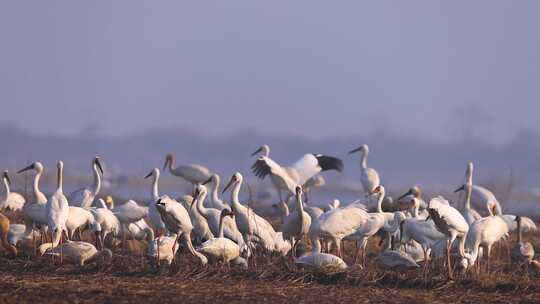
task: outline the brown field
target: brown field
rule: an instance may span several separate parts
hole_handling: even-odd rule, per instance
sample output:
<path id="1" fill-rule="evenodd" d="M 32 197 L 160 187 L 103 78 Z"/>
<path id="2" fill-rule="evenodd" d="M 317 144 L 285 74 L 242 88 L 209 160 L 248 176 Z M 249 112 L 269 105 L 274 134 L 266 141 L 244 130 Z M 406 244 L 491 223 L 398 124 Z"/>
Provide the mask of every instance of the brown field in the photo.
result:
<path id="1" fill-rule="evenodd" d="M 233 268 L 229 270 L 215 266 L 200 267 L 192 257 L 182 248 L 178 260 L 169 268 L 163 267 L 159 272 L 151 268 L 141 254 L 145 244 L 130 243 L 133 252 L 125 254 L 119 249 L 115 250 L 114 262 L 106 269 L 101 270 L 92 264 L 81 268 L 70 264 L 54 265 L 49 257 L 30 257 L 22 253 L 15 259 L 8 257 L 4 251 L 0 252 L 0 303 L 55 302 L 84 303 L 107 302 L 122 303 L 134 302 L 167 303 L 171 302 L 192 303 L 212 302 L 221 303 L 257 302 L 280 303 L 284 302 L 315 303 L 337 302 L 346 303 L 394 303 L 489 303 L 540 303 L 540 274 L 531 269 L 529 275 L 509 264 L 506 246 L 495 245 L 492 274 L 458 273 L 453 281 L 448 280 L 442 267 L 434 266 L 425 280 L 421 269 L 402 272 L 382 271 L 371 263 L 377 249 L 378 238 L 374 237 L 370 242 L 367 269 L 355 267 L 344 273 L 316 273 L 297 268 L 291 261 L 277 257 L 257 257 L 257 267 L 252 267 L 247 271 Z M 346 243 L 346 262 L 352 263 L 353 243 Z M 525 236 L 539 249 L 538 234 Z"/>

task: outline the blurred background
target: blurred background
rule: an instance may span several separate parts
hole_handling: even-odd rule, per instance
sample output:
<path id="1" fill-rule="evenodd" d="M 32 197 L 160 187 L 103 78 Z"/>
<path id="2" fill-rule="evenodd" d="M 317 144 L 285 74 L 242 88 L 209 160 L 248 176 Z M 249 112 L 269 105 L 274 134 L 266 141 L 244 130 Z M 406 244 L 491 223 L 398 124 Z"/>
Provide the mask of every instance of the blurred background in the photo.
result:
<path id="1" fill-rule="evenodd" d="M 540 1 L 348 1 L 337 3 L 307 1 L 193 1 L 115 1 L 111 2 L 63 1 L 0 1 L 0 103 L 2 111 L 0 118 L 0 167 L 11 171 L 16 189 L 28 189 L 30 176 L 15 176 L 15 171 L 38 159 L 43 162 L 50 177 L 54 177 L 56 160 L 64 159 L 71 190 L 91 183 L 90 161 L 98 153 L 106 165 L 109 191 L 128 197 L 150 197 L 149 183 L 141 178 L 154 167 L 162 167 L 166 152 L 175 153 L 178 163 L 200 163 L 221 174 L 224 181 L 235 171 L 241 171 L 252 184 L 258 182 L 248 169 L 254 160 L 249 154 L 262 144 L 270 144 L 272 158 L 286 166 L 305 153 L 326 153 L 344 159 L 346 167 L 342 174 L 324 174 L 328 184 L 315 192 L 314 197 L 352 199 L 359 195 L 359 155 L 347 156 L 349 150 L 365 143 L 370 144 L 369 166 L 377 169 L 383 182 L 394 195 L 417 183 L 432 193 L 448 193 L 462 182 L 467 161 L 475 162 L 474 182 L 491 188 L 505 207 L 532 210 L 540 198 L 540 126 L 538 122 L 540 87 Z M 184 191 L 190 187 L 169 174 L 163 174 L 163 191 Z M 55 180 L 44 178 L 45 187 Z"/>

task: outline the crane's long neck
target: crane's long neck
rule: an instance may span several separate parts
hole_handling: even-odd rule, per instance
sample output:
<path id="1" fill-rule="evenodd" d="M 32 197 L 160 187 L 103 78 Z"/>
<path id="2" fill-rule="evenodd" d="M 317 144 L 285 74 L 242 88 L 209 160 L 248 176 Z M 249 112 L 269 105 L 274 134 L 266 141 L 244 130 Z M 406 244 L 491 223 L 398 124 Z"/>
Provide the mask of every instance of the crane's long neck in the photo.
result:
<path id="1" fill-rule="evenodd" d="M 465 209 L 467 210 L 471 209 L 471 205 L 472 187 L 472 182 L 466 184 L 466 192 L 465 205 Z"/>
<path id="2" fill-rule="evenodd" d="M 236 213 L 242 210 L 242 206 L 239 201 L 239 194 L 241 186 L 242 180 L 241 180 L 237 182 L 236 183 L 233 187 L 233 188 L 231 192 L 231 204 L 232 210 Z"/>
<path id="3" fill-rule="evenodd" d="M 418 218 L 419 216 L 419 206 L 420 205 L 416 204 L 412 207 L 412 217 L 414 218 Z"/>
<path id="4" fill-rule="evenodd" d="M 151 190 L 151 197 L 153 198 L 154 202 L 158 200 L 159 196 L 159 191 L 158 186 L 160 175 L 159 171 L 156 171 L 154 175 L 153 182 Z"/>
<path id="5" fill-rule="evenodd" d="M 4 196 L 4 200 L 7 200 L 8 196 L 9 196 L 10 190 L 9 184 L 6 178 L 4 176 L 3 178 L 3 182 L 5 190 Z"/>
<path id="6" fill-rule="evenodd" d="M 57 191 L 62 192 L 63 192 L 63 166 L 61 165 L 58 166 L 57 183 Z"/>
<path id="7" fill-rule="evenodd" d="M 43 170 L 38 170 L 35 175 L 33 183 L 33 187 L 35 202 L 41 204 L 42 204 L 46 203 L 46 198 L 44 194 L 40 191 L 39 186 L 40 179 L 43 173 Z"/>
<path id="8" fill-rule="evenodd" d="M 266 157 L 269 157 L 270 153 L 270 147 L 266 145 L 264 147 L 263 145 L 262 155 Z"/>
<path id="9" fill-rule="evenodd" d="M 377 212 L 379 213 L 383 213 L 382 206 L 382 202 L 384 198 L 385 194 L 385 192 L 381 190 L 377 203 Z"/>
<path id="10" fill-rule="evenodd" d="M 219 235 L 218 233 L 219 238 L 224 238 L 224 231 L 223 222 L 225 217 L 224 216 L 220 216 L 219 225 Z"/>
<path id="11" fill-rule="evenodd" d="M 297 210 L 298 216 L 300 223 L 303 223 L 304 217 L 304 211 L 302 199 L 302 195 L 297 195 L 296 200 L 297 206 Z"/>
<path id="12" fill-rule="evenodd" d="M 204 206 L 204 202 L 206 198 L 207 195 L 206 192 L 202 192 L 196 200 L 196 206 L 197 210 L 203 217 L 207 218 L 209 215 L 208 209 L 205 207 Z"/>
<path id="13" fill-rule="evenodd" d="M 361 162 L 361 167 L 362 169 L 366 169 L 367 167 L 367 161 L 369 152 L 367 150 L 362 153 Z"/>
<path id="14" fill-rule="evenodd" d="M 93 186 L 94 190 L 93 192 L 94 196 L 97 196 L 99 194 L 101 187 L 101 177 L 96 164 L 94 164 L 93 167 L 94 179 Z"/>

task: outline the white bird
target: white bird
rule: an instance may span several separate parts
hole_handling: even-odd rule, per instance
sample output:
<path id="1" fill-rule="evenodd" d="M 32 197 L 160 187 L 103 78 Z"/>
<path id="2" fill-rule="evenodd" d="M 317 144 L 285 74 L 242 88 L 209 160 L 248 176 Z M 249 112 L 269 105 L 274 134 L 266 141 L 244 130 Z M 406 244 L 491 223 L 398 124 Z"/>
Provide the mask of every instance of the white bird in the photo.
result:
<path id="1" fill-rule="evenodd" d="M 0 210 L 7 210 L 18 211 L 22 210 L 24 205 L 26 201 L 24 197 L 20 194 L 15 192 L 10 192 L 11 181 L 8 174 L 7 169 L 3 172 L 4 196 L 0 203 Z"/>
<path id="2" fill-rule="evenodd" d="M 39 231 L 35 231 L 31 234 L 27 236 L 25 233 L 27 227 L 23 224 L 10 224 L 9 226 L 9 230 L 7 236 L 7 240 L 9 244 L 16 246 L 20 241 L 31 240 L 37 238 L 39 238 L 41 234 L 40 235 Z"/>
<path id="3" fill-rule="evenodd" d="M 149 243 L 147 251 L 147 257 L 151 263 L 157 259 L 159 259 L 159 262 L 164 261 L 170 266 L 179 248 L 180 243 L 177 243 L 177 235 L 173 234 L 169 236 L 161 236 L 155 239 L 152 230 L 150 230 L 148 235 L 148 239 Z"/>
<path id="4" fill-rule="evenodd" d="M 58 171 L 57 176 L 57 188 L 55 192 L 48 200 L 46 205 L 48 224 L 49 231 L 51 235 L 52 242 L 51 247 L 55 247 L 62 243 L 62 236 L 63 232 L 67 232 L 66 222 L 67 222 L 69 214 L 69 204 L 63 192 L 63 162 L 59 160 L 57 167 Z M 60 255 L 61 262 L 63 258 L 62 255 Z"/>
<path id="5" fill-rule="evenodd" d="M 193 225 L 186 209 L 178 202 L 166 196 L 162 196 L 157 200 L 156 204 L 166 228 L 172 233 L 176 234 L 179 238 L 183 238 L 191 254 L 198 258 L 202 265 L 206 265 L 208 261 L 204 255 L 195 250 L 191 241 L 191 234 L 193 229 Z"/>
<path id="6" fill-rule="evenodd" d="M 521 231 L 526 233 L 531 232 L 537 231 L 537 227 L 533 220 L 528 217 L 523 216 L 519 216 L 520 218 Z M 516 232 L 518 231 L 517 220 L 516 222 L 517 217 L 516 215 L 508 214 L 505 214 L 501 215 L 502 218 L 507 224 L 510 232 Z"/>
<path id="7" fill-rule="evenodd" d="M 487 189 L 483 187 L 476 185 L 472 185 L 472 181 L 473 167 L 472 163 L 469 163 L 466 173 L 466 180 L 467 182 L 453 192 L 457 192 L 465 190 L 469 187 L 467 184 L 470 183 L 471 193 L 471 203 L 477 208 L 486 208 L 490 216 L 491 215 L 502 215 L 502 209 L 500 204 L 493 193 Z"/>
<path id="8" fill-rule="evenodd" d="M 235 215 L 235 219 L 238 229 L 242 233 L 244 240 L 248 243 L 252 241 L 257 241 L 266 251 L 275 251 L 276 247 L 277 234 L 271 224 L 263 218 L 256 214 L 252 209 L 241 204 L 239 200 L 239 193 L 243 180 L 243 176 L 237 171 L 231 178 L 229 182 L 223 190 L 223 194 L 228 188 L 232 187 L 231 194 L 231 208 Z"/>
<path id="9" fill-rule="evenodd" d="M 406 270 L 410 269 L 419 268 L 419 266 L 415 260 L 407 253 L 400 250 L 395 250 L 393 241 L 391 236 L 391 240 L 389 242 L 389 248 L 386 249 L 379 253 L 375 259 L 375 262 L 382 268 L 392 270 Z"/>
<path id="10" fill-rule="evenodd" d="M 80 207 L 69 206 L 68 217 L 66 222 L 66 226 L 69 240 L 73 240 L 73 234 L 78 228 L 80 233 L 83 228 L 89 228 L 93 232 L 99 232 L 101 229 L 100 225 L 95 219 L 93 214 L 88 210 L 84 208 Z"/>
<path id="11" fill-rule="evenodd" d="M 285 239 L 290 240 L 293 244 L 292 248 L 294 254 L 296 247 L 297 243 L 302 239 L 308 235 L 312 221 L 311 217 L 308 213 L 304 211 L 303 207 L 302 196 L 302 187 L 298 186 L 296 188 L 296 196 L 297 210 L 289 214 L 284 220 L 283 224 L 281 228 Z"/>
<path id="12" fill-rule="evenodd" d="M 312 177 L 322 171 L 333 170 L 341 172 L 343 169 L 343 162 L 337 158 L 320 154 L 306 154 L 296 162 L 290 166 L 286 167 L 282 167 L 268 156 L 263 155 L 259 157 L 251 167 L 254 174 L 262 180 L 265 176 L 269 175 L 278 192 L 280 200 L 283 201 L 281 194 L 282 189 L 283 190 L 294 196 L 296 186 L 302 186 Z"/>
<path id="13" fill-rule="evenodd" d="M 222 210 L 226 208 L 230 210 L 230 207 L 225 203 L 223 201 L 219 196 L 218 190 L 219 192 L 220 179 L 219 175 L 214 173 L 215 174 L 212 174 L 211 178 L 203 183 L 205 185 L 209 183 L 211 183 L 211 195 L 210 197 L 213 208 L 220 210 Z"/>
<path id="14" fill-rule="evenodd" d="M 170 153 L 166 155 L 165 163 L 163 169 L 164 170 L 169 169 L 170 173 L 174 175 L 182 178 L 192 184 L 194 190 L 195 185 L 201 184 L 207 180 L 211 177 L 212 173 L 209 169 L 201 165 L 197 164 L 180 165 L 174 168 L 175 162 L 174 154 Z"/>
<path id="15" fill-rule="evenodd" d="M 449 202 L 441 196 L 433 198 L 429 203 L 428 208 L 429 215 L 432 220 L 439 231 L 447 236 L 447 260 L 448 274 L 450 278 L 453 277 L 452 272 L 452 268 L 450 258 L 450 250 L 456 238 L 460 238 L 460 248 L 463 247 L 469 228 L 468 224 L 460 212 L 449 204 Z"/>
<path id="16" fill-rule="evenodd" d="M 120 222 L 111 210 L 108 209 L 104 201 L 100 197 L 99 202 L 99 207 L 90 209 L 93 215 L 95 220 L 99 225 L 101 229 L 99 232 L 99 238 L 101 246 L 103 246 L 105 238 L 110 234 L 113 236 L 119 235 L 120 231 Z"/>
<path id="17" fill-rule="evenodd" d="M 149 219 L 151 224 L 155 227 L 156 231 L 165 231 L 165 225 L 161 219 L 160 214 L 156 208 L 155 202 L 159 199 L 159 191 L 158 187 L 159 185 L 160 171 L 158 168 L 154 168 L 152 171 L 145 176 L 145 179 L 152 177 L 151 201 L 148 205 L 148 213 Z"/>
<path id="18" fill-rule="evenodd" d="M 190 208 L 193 208 L 194 203 L 197 210 L 206 220 L 211 231 L 214 236 L 220 236 L 220 230 L 223 230 L 224 236 L 239 245 L 241 249 L 244 248 L 245 244 L 244 238 L 239 230 L 233 217 L 222 217 L 222 214 L 220 210 L 213 208 L 206 208 L 204 204 L 207 194 L 207 190 L 205 186 L 199 185 L 196 189 L 195 197 L 191 204 Z M 229 208 L 225 208 L 222 210 L 230 210 Z"/>
<path id="19" fill-rule="evenodd" d="M 51 243 L 45 243 L 40 246 L 40 250 L 41 254 L 65 256 L 69 262 L 83 266 L 87 263 L 96 262 L 101 267 L 110 264 L 113 256 L 111 251 L 109 249 L 105 249 L 98 251 L 95 246 L 89 243 L 80 241 L 67 241 L 67 242 L 57 247 L 51 247 Z"/>
<path id="20" fill-rule="evenodd" d="M 369 193 L 373 192 L 376 187 L 380 185 L 380 180 L 378 172 L 375 169 L 367 167 L 367 161 L 369 152 L 369 148 L 367 144 L 363 145 L 350 151 L 349 154 L 352 154 L 356 152 L 362 152 L 361 163 L 361 181 L 365 195 L 369 197 Z"/>
<path id="21" fill-rule="evenodd" d="M 218 237 L 213 238 L 208 240 L 197 247 L 197 251 L 198 251 L 210 257 L 215 260 L 220 261 L 227 264 L 231 261 L 237 259 L 240 255 L 240 249 L 239 245 L 228 238 L 224 237 L 223 219 L 228 216 L 234 217 L 234 213 L 227 209 L 223 209 L 220 213 L 219 232 Z"/>
<path id="22" fill-rule="evenodd" d="M 529 242 L 524 242 L 522 239 L 521 216 L 517 216 L 515 220 L 517 223 L 517 241 L 514 245 L 511 251 L 511 257 L 513 262 L 516 263 L 528 266 L 532 261 L 535 255 L 535 251 L 533 245 Z"/>
<path id="23" fill-rule="evenodd" d="M 123 239 L 131 239 L 140 241 L 149 239 L 149 235 L 152 234 L 153 236 L 153 231 L 149 224 L 143 218 L 135 222 L 132 222 L 125 226 L 123 225 L 120 226 L 120 233 Z"/>
<path id="24" fill-rule="evenodd" d="M 413 209 L 413 217 L 425 219 L 429 215 L 427 212 L 427 205 L 422 196 L 422 192 L 419 186 L 413 186 L 405 193 L 397 199 L 398 208 L 403 208 L 404 201 L 406 205 L 411 202 L 411 198 L 415 197 L 418 201 L 418 205 L 417 212 Z"/>
<path id="25" fill-rule="evenodd" d="M 201 214 L 197 208 L 192 207 L 195 200 L 193 196 L 187 195 L 182 195 L 178 201 L 182 204 L 187 211 L 190 217 L 192 223 L 194 227 L 192 232 L 195 239 L 197 243 L 201 243 L 214 237 L 214 235 L 205 217 Z M 196 185 L 194 195 L 197 191 L 198 185 Z"/>
<path id="26" fill-rule="evenodd" d="M 101 177 L 103 174 L 103 168 L 99 156 L 95 156 L 91 164 L 93 172 L 93 184 L 91 188 L 82 188 L 73 192 L 68 195 L 68 200 L 72 206 L 82 207 L 87 209 L 91 207 L 94 201 L 95 197 L 99 194 L 101 187 Z"/>
<path id="27" fill-rule="evenodd" d="M 479 247 L 482 246 L 487 254 L 487 270 L 489 273 L 490 265 L 490 258 L 491 248 L 494 243 L 500 240 L 504 237 L 507 236 L 509 231 L 505 221 L 499 216 L 487 216 L 489 217 L 482 218 L 474 222 L 470 227 L 467 236 L 465 247 L 467 249 L 460 249 L 462 257 L 461 264 L 465 269 L 475 264 L 479 254 Z"/>
<path id="28" fill-rule="evenodd" d="M 328 239 L 332 240 L 336 247 L 338 256 L 342 257 L 341 244 L 342 239 L 355 232 L 368 220 L 369 216 L 367 212 L 360 208 L 336 208 L 326 212 L 319 217 L 317 221 L 313 221 L 310 231 L 310 236 L 312 244 L 320 244 L 320 239 Z M 316 251 L 320 253 L 320 249 Z"/>
<path id="29" fill-rule="evenodd" d="M 111 210 L 118 219 L 123 225 L 130 223 L 136 222 L 145 217 L 148 216 L 149 208 L 138 204 L 133 200 L 129 200 L 123 204 L 116 206 Z"/>
<path id="30" fill-rule="evenodd" d="M 321 270 L 333 270 L 331 269 L 344 270 L 348 268 L 347 264 L 340 258 L 332 254 L 316 252 L 312 252 L 302 256 L 295 259 L 295 263 L 301 265 Z"/>
<path id="31" fill-rule="evenodd" d="M 472 182 L 472 176 L 474 167 L 472 162 L 469 162 L 467 166 L 465 182 L 463 186 L 466 194 L 465 199 L 464 206 L 463 215 L 469 225 L 470 225 L 475 221 L 483 217 L 479 213 L 471 207 L 471 198 L 473 185 Z M 455 191 L 461 191 L 461 188 Z"/>
<path id="32" fill-rule="evenodd" d="M 39 162 L 35 162 L 17 172 L 20 173 L 30 170 L 36 171 L 33 182 L 33 200 L 29 203 L 24 205 L 23 210 L 25 226 L 26 226 L 25 235 L 29 237 L 33 234 L 33 230 L 39 226 L 41 227 L 41 236 L 43 236 L 48 222 L 46 206 L 47 198 L 40 189 L 39 186 L 40 179 L 43 173 L 44 169 L 43 165 Z M 35 251 L 35 238 L 34 240 L 34 253 Z"/>

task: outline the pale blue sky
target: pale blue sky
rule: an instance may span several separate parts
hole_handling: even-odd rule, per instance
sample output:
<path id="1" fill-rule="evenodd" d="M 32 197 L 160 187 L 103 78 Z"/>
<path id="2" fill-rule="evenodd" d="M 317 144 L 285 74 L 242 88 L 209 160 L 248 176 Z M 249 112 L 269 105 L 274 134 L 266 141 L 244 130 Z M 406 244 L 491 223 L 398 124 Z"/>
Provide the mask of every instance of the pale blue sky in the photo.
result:
<path id="1" fill-rule="evenodd" d="M 530 1 L 197 1 L 16 1 L 0 0 L 0 86 L 1 122 L 13 123 L 28 131 L 77 134 L 90 125 L 99 125 L 103 133 L 113 135 L 148 129 L 181 126 L 200 128 L 205 132 L 231 132 L 242 129 L 273 133 L 293 133 L 313 138 L 360 135 L 384 129 L 404 135 L 446 140 L 469 128 L 498 142 L 522 127 L 539 131 L 538 122 L 540 106 L 540 1 Z M 475 114 L 464 115 L 471 108 Z"/>

